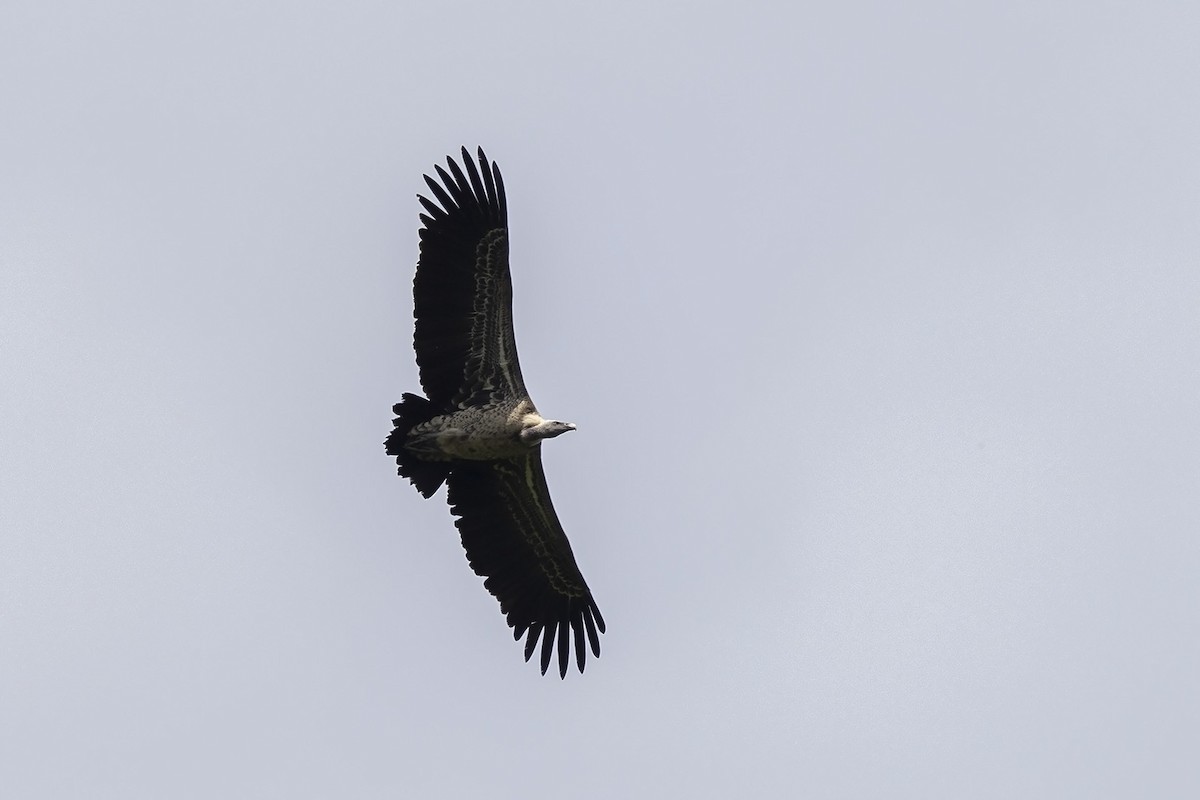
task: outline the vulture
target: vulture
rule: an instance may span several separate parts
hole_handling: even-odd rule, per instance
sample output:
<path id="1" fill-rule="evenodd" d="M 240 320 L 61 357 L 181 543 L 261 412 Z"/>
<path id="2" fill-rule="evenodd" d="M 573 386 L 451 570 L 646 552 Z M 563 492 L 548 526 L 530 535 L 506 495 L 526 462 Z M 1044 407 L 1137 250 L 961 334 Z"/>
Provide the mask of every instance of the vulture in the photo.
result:
<path id="1" fill-rule="evenodd" d="M 399 475 L 409 480 L 426 499 L 443 484 L 470 565 L 498 601 L 516 640 L 525 637 L 524 654 L 527 662 L 540 647 L 541 674 L 548 672 L 556 647 L 559 676 L 565 679 L 573 643 L 578 671 L 585 670 L 585 643 L 597 658 L 605 623 L 578 566 L 550 498 L 541 458 L 542 441 L 576 429 L 574 424 L 543 418 L 530 398 L 520 370 L 514 336 L 506 202 L 501 172 L 479 148 L 477 167 L 464 146 L 461 166 L 448 156 L 447 169 L 434 165 L 437 177 L 423 176 L 434 200 L 418 195 L 421 206 L 420 253 L 414 281 L 415 353 L 424 397 L 407 392 L 394 407 L 393 429 L 385 442 L 386 453 L 395 457 Z"/>

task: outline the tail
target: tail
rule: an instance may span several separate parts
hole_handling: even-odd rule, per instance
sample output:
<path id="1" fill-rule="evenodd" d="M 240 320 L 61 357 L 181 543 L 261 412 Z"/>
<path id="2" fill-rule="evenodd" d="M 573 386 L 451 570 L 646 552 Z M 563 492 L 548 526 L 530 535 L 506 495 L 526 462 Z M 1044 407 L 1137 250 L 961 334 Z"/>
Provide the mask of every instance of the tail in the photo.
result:
<path id="1" fill-rule="evenodd" d="M 431 497 L 448 477 L 451 463 L 445 462 L 424 460 L 411 453 L 405 446 L 405 441 L 412 428 L 437 416 L 439 412 L 429 400 L 410 393 L 405 393 L 401 402 L 392 407 L 397 416 L 393 421 L 394 429 L 385 441 L 386 453 L 396 457 L 399 475 L 408 478 L 421 494 L 427 498 Z"/>

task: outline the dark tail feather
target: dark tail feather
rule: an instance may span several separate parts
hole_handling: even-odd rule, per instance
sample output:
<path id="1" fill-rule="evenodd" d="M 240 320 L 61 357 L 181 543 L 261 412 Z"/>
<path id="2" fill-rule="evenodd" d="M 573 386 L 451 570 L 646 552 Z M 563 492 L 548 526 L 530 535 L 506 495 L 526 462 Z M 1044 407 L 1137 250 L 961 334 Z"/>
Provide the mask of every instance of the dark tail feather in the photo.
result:
<path id="1" fill-rule="evenodd" d="M 412 428 L 435 417 L 439 412 L 429 400 L 410 393 L 404 393 L 402 402 L 395 405 L 392 410 L 397 416 L 393 421 L 394 429 L 385 441 L 386 452 L 395 457 L 398 465 L 398 474 L 409 479 L 421 494 L 427 498 L 431 497 L 448 477 L 450 470 L 450 462 L 431 461 L 420 459 L 404 447 L 407 436 Z"/>

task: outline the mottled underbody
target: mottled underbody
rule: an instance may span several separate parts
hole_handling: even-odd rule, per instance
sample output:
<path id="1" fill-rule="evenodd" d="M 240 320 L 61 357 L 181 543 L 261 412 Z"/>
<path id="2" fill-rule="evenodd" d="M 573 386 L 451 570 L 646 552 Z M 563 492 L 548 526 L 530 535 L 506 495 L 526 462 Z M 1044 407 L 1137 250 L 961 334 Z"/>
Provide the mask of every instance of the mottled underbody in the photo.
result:
<path id="1" fill-rule="evenodd" d="M 571 424 L 545 420 L 538 414 L 531 401 L 524 399 L 519 401 L 468 408 L 437 416 L 410 429 L 404 443 L 405 449 L 423 459 L 439 461 L 463 460 L 484 461 L 523 455 L 542 440 L 574 428 Z M 562 427 L 554 430 L 547 422 Z"/>

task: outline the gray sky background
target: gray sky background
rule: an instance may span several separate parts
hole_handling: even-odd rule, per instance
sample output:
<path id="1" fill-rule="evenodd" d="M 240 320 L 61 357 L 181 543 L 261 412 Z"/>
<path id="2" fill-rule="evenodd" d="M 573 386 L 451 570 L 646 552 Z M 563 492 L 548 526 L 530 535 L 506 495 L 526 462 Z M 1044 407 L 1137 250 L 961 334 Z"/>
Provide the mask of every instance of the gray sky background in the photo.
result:
<path id="1" fill-rule="evenodd" d="M 1200 797 L 1200 588 L 1200 7 L 1193 2 L 724 4 L 366 3 L 9 3 L 0 35 L 0 792 L 5 798 L 750 797 Z M 443 496 L 423 502 L 382 452 L 393 401 L 418 385 L 410 338 L 420 175 L 461 145 L 484 144 L 508 183 L 518 345 L 539 408 L 580 428 L 545 447 L 553 498 L 609 626 L 601 659 L 561 682 L 524 663 L 496 605 L 467 566 Z"/>

